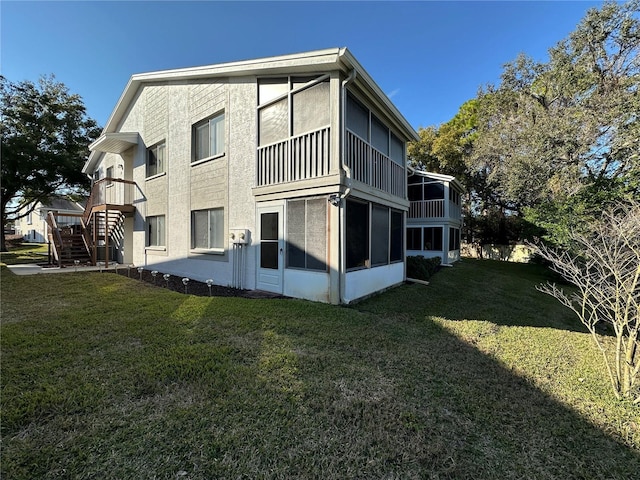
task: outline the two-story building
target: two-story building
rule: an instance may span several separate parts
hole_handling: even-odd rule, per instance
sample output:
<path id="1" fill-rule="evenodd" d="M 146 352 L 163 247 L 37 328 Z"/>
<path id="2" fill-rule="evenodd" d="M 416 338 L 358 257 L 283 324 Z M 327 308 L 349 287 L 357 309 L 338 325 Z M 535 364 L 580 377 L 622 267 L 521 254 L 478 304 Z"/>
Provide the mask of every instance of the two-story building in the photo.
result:
<path id="1" fill-rule="evenodd" d="M 16 222 L 14 226 L 16 234 L 22 235 L 24 241 L 38 243 L 48 243 L 48 232 L 46 219 L 49 212 L 55 213 L 60 227 L 65 227 L 80 224 L 80 219 L 85 207 L 67 197 L 59 197 L 53 197 L 45 202 L 38 202 L 34 207 L 33 203 L 26 205 L 17 212 L 20 217 Z"/>
<path id="2" fill-rule="evenodd" d="M 139 74 L 132 76 L 85 165 L 83 170 L 95 180 L 85 219 L 94 248 L 115 248 L 114 260 L 202 281 L 211 278 L 216 284 L 281 293 L 288 296 L 332 303 L 347 303 L 402 282 L 405 278 L 405 226 L 409 203 L 407 191 L 406 142 L 419 139 L 416 132 L 347 49 L 339 48 L 200 67 Z"/>
<path id="3" fill-rule="evenodd" d="M 463 187 L 455 177 L 447 175 L 415 170 L 411 170 L 408 176 L 408 197 L 410 201 L 410 207 L 407 218 L 406 245 L 406 255 L 420 255 L 426 258 L 440 257 L 443 265 L 450 265 L 460 259 L 460 234 L 462 226 L 461 201 L 461 196 L 464 191 Z"/>

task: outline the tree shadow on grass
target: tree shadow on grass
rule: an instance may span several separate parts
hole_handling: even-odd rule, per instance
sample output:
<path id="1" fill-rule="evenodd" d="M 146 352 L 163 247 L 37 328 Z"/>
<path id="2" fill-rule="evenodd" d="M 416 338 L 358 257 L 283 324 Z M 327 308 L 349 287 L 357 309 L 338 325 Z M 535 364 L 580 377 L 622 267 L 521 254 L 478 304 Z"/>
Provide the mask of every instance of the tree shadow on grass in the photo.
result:
<path id="1" fill-rule="evenodd" d="M 102 278 L 91 300 L 104 303 L 85 333 L 77 331 L 76 348 L 70 354 L 78 369 L 86 365 L 89 381 L 110 382 L 102 404 L 40 418 L 9 433 L 4 448 L 5 469 L 21 462 L 25 478 L 45 477 L 63 468 L 79 477 L 124 478 L 155 476 L 162 478 L 325 478 L 550 479 L 597 478 L 632 479 L 640 469 L 640 453 L 609 435 L 495 359 L 462 341 L 430 318 L 430 299 L 415 302 L 412 311 L 397 311 L 400 288 L 347 309 L 295 300 L 254 300 L 167 295 L 159 289 L 145 289 L 135 308 L 122 302 L 137 295 L 132 282 L 118 282 L 122 290 L 105 292 Z M 51 320 L 53 332 L 62 329 L 70 335 L 79 328 Z M 108 360 L 106 370 L 88 368 L 97 357 Z M 76 394 L 77 386 L 69 382 L 69 396 Z M 24 449 L 16 454 L 18 443 L 24 442 Z M 45 447 L 47 457 L 36 453 Z"/>
<path id="2" fill-rule="evenodd" d="M 574 313 L 559 304 L 557 300 L 536 290 L 536 286 L 548 282 L 559 282 L 545 266 L 486 260 L 463 259 L 451 268 L 443 269 L 430 279 L 430 286 L 414 285 L 404 286 L 395 294 L 402 311 L 410 313 L 419 313 L 426 301 L 428 315 L 454 320 L 482 320 L 491 322 L 497 325 L 553 328 L 578 332 L 588 332 Z M 384 297 L 370 304 L 367 308 L 375 310 L 376 303 L 385 301 Z"/>
<path id="3" fill-rule="evenodd" d="M 367 301 L 352 309 L 310 304 L 297 313 L 293 310 L 305 302 L 275 300 L 252 304 L 258 319 L 242 336 L 259 340 L 246 354 L 269 369 L 260 371 L 257 392 L 246 392 L 233 417 L 223 420 L 227 427 L 244 431 L 244 445 L 237 444 L 220 454 L 241 466 L 224 473 L 257 475 L 263 468 L 282 478 L 496 478 L 576 479 L 581 478 L 632 478 L 640 469 L 640 453 L 606 433 L 493 358 L 457 338 L 441 326 L 418 315 L 367 312 Z M 218 307 L 207 312 L 213 318 L 221 313 Z M 240 453 L 252 452 L 244 459 Z"/>

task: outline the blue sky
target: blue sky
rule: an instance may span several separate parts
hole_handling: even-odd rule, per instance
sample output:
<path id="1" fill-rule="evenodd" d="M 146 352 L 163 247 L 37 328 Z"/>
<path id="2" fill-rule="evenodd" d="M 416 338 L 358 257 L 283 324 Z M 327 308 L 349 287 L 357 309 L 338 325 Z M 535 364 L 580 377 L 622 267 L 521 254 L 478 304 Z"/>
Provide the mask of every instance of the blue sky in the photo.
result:
<path id="1" fill-rule="evenodd" d="M 2 0 L 0 4 L 1 26 L 1 73 L 11 81 L 36 80 L 43 74 L 53 74 L 73 91 L 83 97 L 89 115 L 104 126 L 132 73 L 210 64 L 319 49 L 345 46 L 349 49 L 415 128 L 443 123 L 453 116 L 464 101 L 474 97 L 480 86 L 498 81 L 502 66 L 523 51 L 538 60 L 547 60 L 547 49 L 572 32 L 588 9 L 603 4 L 595 1 L 491 2 L 423 2 L 228 2 L 212 1 L 184 2 L 156 1 L 79 2 L 39 2 Z"/>

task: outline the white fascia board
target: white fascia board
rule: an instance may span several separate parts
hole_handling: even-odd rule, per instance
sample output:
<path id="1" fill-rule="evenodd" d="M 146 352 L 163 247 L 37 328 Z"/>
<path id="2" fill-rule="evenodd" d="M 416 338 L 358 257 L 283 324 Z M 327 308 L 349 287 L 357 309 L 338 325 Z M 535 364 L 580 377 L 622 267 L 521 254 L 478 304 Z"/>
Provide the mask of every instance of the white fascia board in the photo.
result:
<path id="1" fill-rule="evenodd" d="M 89 156 L 83 167 L 82 172 L 88 175 L 92 175 L 95 169 L 95 167 L 100 161 L 104 154 L 103 152 L 91 151 Z"/>
<path id="2" fill-rule="evenodd" d="M 410 175 L 418 175 L 431 178 L 435 180 L 444 181 L 448 182 L 452 184 L 457 187 L 459 191 L 463 192 L 465 190 L 461 183 L 460 183 L 456 177 L 449 175 L 419 170 L 411 169 L 413 170 Z"/>
<path id="3" fill-rule="evenodd" d="M 136 74 L 130 78 L 115 108 L 102 132 L 115 132 L 122 116 L 135 96 L 141 84 L 175 81 L 192 80 L 201 78 L 224 77 L 247 75 L 289 73 L 302 73 L 323 70 L 339 69 L 347 73 L 354 69 L 357 71 L 356 81 L 360 84 L 365 86 L 369 93 L 387 111 L 393 116 L 407 138 L 418 141 L 419 137 L 417 133 L 377 84 L 349 51 L 345 47 L 320 50 L 280 56 L 255 59 L 204 66 L 168 70 Z"/>
<path id="4" fill-rule="evenodd" d="M 319 70 L 323 66 L 328 69 L 335 68 L 338 64 L 341 49 L 333 48 L 302 53 L 225 63 L 213 65 L 183 68 L 135 74 L 130 78 L 105 127 L 103 132 L 115 132 L 122 116 L 135 96 L 140 86 L 145 83 L 155 83 L 172 81 L 191 80 L 202 78 L 223 77 L 258 74 L 273 74 L 285 72 L 290 73 L 303 73 L 307 71 Z"/>

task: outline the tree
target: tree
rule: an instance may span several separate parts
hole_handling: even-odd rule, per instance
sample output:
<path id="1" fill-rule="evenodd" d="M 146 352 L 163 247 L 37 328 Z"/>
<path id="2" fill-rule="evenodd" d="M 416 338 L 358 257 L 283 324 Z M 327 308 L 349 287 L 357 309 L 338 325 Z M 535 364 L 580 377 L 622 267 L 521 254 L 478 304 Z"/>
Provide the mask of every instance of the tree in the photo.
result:
<path id="1" fill-rule="evenodd" d="M 601 221 L 596 222 L 592 229 L 587 232 L 572 230 L 570 235 L 575 251 L 559 250 L 540 243 L 535 246 L 537 253 L 551 264 L 551 269 L 559 274 L 573 286 L 569 292 L 551 283 L 538 286 L 539 290 L 554 297 L 575 313 L 590 332 L 603 357 L 614 393 L 618 399 L 627 398 L 640 403 L 640 386 L 638 382 L 640 367 L 640 340 L 638 335 L 640 327 L 640 201 L 629 205 L 605 212 Z M 598 328 L 602 323 L 610 325 L 615 335 L 615 342 L 611 342 L 598 334 Z"/>
<path id="2" fill-rule="evenodd" d="M 88 152 L 88 145 L 99 136 L 100 130 L 95 121 L 87 116 L 81 97 L 70 93 L 65 85 L 56 81 L 53 76 L 40 78 L 38 84 L 28 81 L 13 83 L 0 76 L 0 106 L 1 110 L 0 133 L 2 140 L 1 152 L 2 160 L 1 168 L 2 182 L 0 189 L 0 204 L 2 224 L 26 216 L 30 211 L 26 209 L 19 213 L 22 207 L 30 204 L 34 208 L 36 202 L 47 201 L 52 195 L 87 190 L 90 181 L 81 171 Z M 5 236 L 2 228 L 0 250 L 6 251 Z"/>
<path id="3" fill-rule="evenodd" d="M 558 222 L 574 227 L 587 223 L 609 205 L 640 196 L 640 94 L 640 20 L 638 16 L 640 1 L 633 0 L 625 4 L 606 2 L 600 10 L 591 8 L 573 33 L 549 51 L 550 58 L 547 63 L 538 63 L 523 54 L 505 66 L 499 87 L 490 86 L 480 93 L 478 100 L 478 130 L 470 162 L 488 173 L 487 181 L 502 204 L 542 224 L 552 225 Z M 608 188 L 608 195 L 598 195 L 602 188 Z M 593 204 L 594 194 L 601 200 L 600 204 Z"/>

